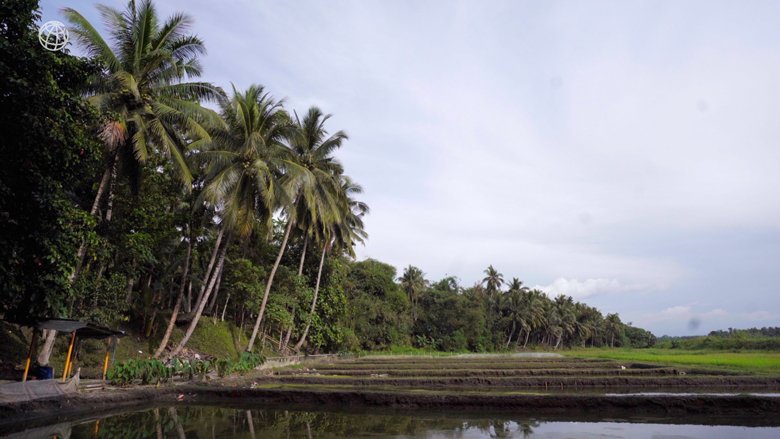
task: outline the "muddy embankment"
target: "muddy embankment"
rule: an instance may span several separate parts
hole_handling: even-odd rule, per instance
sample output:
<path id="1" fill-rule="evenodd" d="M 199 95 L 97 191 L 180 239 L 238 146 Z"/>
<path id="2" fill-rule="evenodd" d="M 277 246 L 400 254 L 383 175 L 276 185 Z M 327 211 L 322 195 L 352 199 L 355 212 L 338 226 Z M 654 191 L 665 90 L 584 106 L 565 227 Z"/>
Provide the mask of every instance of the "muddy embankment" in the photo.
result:
<path id="1" fill-rule="evenodd" d="M 443 358 L 368 358 L 318 362 L 213 381 L 207 384 L 187 384 L 102 390 L 59 399 L 0 405 L 0 434 L 4 427 L 22 422 L 47 423 L 87 416 L 97 417 L 130 409 L 182 404 L 216 405 L 248 408 L 273 406 L 287 409 L 342 410 L 357 411 L 380 407 L 397 410 L 457 410 L 522 413 L 536 417 L 560 417 L 574 420 L 586 417 L 602 419 L 663 419 L 667 422 L 691 422 L 696 419 L 709 424 L 730 424 L 735 419 L 757 425 L 780 425 L 780 397 L 747 393 L 773 391 L 780 394 L 780 377 L 701 369 L 602 360 L 558 359 L 521 359 L 503 356 L 490 358 L 447 357 Z M 659 394 L 653 392 L 692 392 Z"/>
<path id="2" fill-rule="evenodd" d="M 78 419 L 93 419 L 130 410 L 177 405 L 214 405 L 227 407 L 256 408 L 281 407 L 292 410 L 344 410 L 357 411 L 380 407 L 397 410 L 435 410 L 502 413 L 523 413 L 529 416 L 575 420 L 589 419 L 658 420 L 674 423 L 698 423 L 732 425 L 780 425 L 780 398 L 749 395 L 725 395 L 689 394 L 677 396 L 651 395 L 606 395 L 568 394 L 526 395 L 490 394 L 489 390 L 477 394 L 453 392 L 388 391 L 355 389 L 260 388 L 228 387 L 213 384 L 159 387 L 148 387 L 97 392 L 62 399 L 42 400 L 13 405 L 0 406 L 0 433 L 13 430 L 21 424 L 30 427 Z"/>

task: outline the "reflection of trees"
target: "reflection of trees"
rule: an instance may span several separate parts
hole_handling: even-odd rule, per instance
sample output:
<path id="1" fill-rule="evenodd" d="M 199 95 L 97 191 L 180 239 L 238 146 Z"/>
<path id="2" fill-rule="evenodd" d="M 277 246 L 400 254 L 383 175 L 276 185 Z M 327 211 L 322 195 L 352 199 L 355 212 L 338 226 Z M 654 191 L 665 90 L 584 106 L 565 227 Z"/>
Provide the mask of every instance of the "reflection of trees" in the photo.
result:
<path id="1" fill-rule="evenodd" d="M 511 438 L 518 437 L 515 433 L 521 433 L 524 439 L 530 437 L 533 433 L 534 429 L 540 425 L 540 422 L 532 419 L 526 420 L 511 420 L 489 419 L 477 419 L 464 422 L 464 429 L 477 429 L 487 436 L 493 438 Z"/>
<path id="2" fill-rule="evenodd" d="M 412 416 L 403 414 L 344 413 L 309 411 L 272 410 L 268 409 L 247 410 L 213 407 L 196 407 L 176 406 L 108 417 L 97 423 L 74 425 L 74 437 L 93 437 L 96 432 L 92 430 L 99 425 L 99 437 L 120 439 L 165 438 L 183 439 L 187 437 L 230 437 L 251 439 L 262 438 L 286 438 L 290 437 L 313 438 L 323 437 L 388 436 L 424 437 L 435 431 L 438 437 L 461 438 L 476 430 L 487 437 L 500 438 L 530 437 L 540 422 L 532 420 L 524 420 L 480 418 L 461 419 L 441 414 L 416 414 Z"/>
<path id="3" fill-rule="evenodd" d="M 528 421 L 518 422 L 519 427 L 518 431 L 522 432 L 524 438 L 530 437 L 533 433 L 533 429 L 539 427 L 541 423 L 535 420 L 526 420 Z"/>

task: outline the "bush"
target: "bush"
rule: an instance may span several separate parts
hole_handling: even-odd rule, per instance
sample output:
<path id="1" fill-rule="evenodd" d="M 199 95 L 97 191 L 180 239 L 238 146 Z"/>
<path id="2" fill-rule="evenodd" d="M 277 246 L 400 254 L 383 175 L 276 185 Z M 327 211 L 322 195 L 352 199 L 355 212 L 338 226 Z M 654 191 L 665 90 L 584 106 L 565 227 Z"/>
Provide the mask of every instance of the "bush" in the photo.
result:
<path id="1" fill-rule="evenodd" d="M 244 373 L 254 369 L 265 361 L 264 357 L 258 354 L 251 352 L 243 352 L 237 362 L 228 358 L 220 359 L 215 362 L 216 371 L 220 377 L 224 377 L 233 373 Z"/>
<path id="2" fill-rule="evenodd" d="M 205 380 L 208 374 L 216 369 L 217 371 L 224 370 L 244 372 L 252 369 L 264 361 L 262 357 L 256 354 L 246 353 L 236 363 L 231 360 L 218 360 L 214 362 L 198 359 L 183 361 L 179 359 L 173 359 L 167 364 L 157 359 L 131 359 L 117 364 L 108 371 L 107 378 L 112 385 L 126 386 L 138 381 L 142 384 L 159 384 L 168 382 L 175 377 L 181 377 L 191 380 L 196 379 Z"/>

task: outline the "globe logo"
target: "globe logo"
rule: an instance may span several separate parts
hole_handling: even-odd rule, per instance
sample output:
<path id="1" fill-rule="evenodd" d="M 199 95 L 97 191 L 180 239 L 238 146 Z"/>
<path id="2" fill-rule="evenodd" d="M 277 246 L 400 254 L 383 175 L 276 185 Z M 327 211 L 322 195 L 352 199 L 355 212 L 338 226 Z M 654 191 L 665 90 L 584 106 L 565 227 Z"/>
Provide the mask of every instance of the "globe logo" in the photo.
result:
<path id="1" fill-rule="evenodd" d="M 39 41 L 44 48 L 50 51 L 59 51 L 63 49 L 68 42 L 69 36 L 66 26 L 62 23 L 58 21 L 50 21 L 45 23 L 40 27 L 38 35 Z"/>

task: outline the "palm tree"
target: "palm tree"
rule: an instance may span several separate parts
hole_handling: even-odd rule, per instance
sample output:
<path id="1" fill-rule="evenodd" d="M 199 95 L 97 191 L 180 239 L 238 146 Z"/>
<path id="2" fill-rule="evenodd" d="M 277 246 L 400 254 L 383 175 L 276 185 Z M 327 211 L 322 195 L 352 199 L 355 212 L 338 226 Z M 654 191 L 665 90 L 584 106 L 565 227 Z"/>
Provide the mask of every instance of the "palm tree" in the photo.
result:
<path id="1" fill-rule="evenodd" d="M 500 288 L 504 282 L 503 275 L 496 270 L 491 264 L 484 272 L 486 276 L 482 281 L 485 284 L 488 295 L 492 295 L 500 292 Z"/>
<path id="2" fill-rule="evenodd" d="M 412 305 L 411 309 L 412 313 L 412 321 L 416 323 L 417 317 L 417 310 L 419 298 L 426 287 L 427 283 L 424 278 L 424 274 L 422 270 L 416 267 L 409 265 L 404 271 L 403 275 L 399 279 L 400 282 L 403 289 L 407 294 Z"/>
<path id="3" fill-rule="evenodd" d="M 209 139 L 203 123 L 216 121 L 216 113 L 200 106 L 198 100 L 216 100 L 223 92 L 211 83 L 186 81 L 201 76 L 199 57 L 205 53 L 205 46 L 199 38 L 188 33 L 193 20 L 185 14 L 178 13 L 161 22 L 151 0 L 144 0 L 137 4 L 130 0 L 124 12 L 101 4 L 97 7 L 108 29 L 110 40 L 106 41 L 90 22 L 74 9 L 65 7 L 63 13 L 71 25 L 69 30 L 90 56 L 102 64 L 105 72 L 93 80 L 88 100 L 107 116 L 107 121 L 99 132 L 106 148 L 105 168 L 90 213 L 96 215 L 107 188 L 112 188 L 119 168 L 129 175 L 137 177 L 150 154 L 160 154 L 172 160 L 178 173 L 187 188 L 193 179 L 185 157 L 193 140 Z M 78 274 L 86 251 L 86 242 L 79 248 L 76 267 L 71 276 L 71 283 Z M 114 194 L 109 190 L 109 207 Z M 110 218 L 110 206 L 106 217 Z"/>
<path id="4" fill-rule="evenodd" d="M 517 277 L 514 277 L 508 285 L 508 290 L 504 297 L 504 301 L 503 305 L 512 326 L 505 346 L 508 348 L 515 333 L 518 324 L 522 318 L 524 293 L 528 290 Z"/>
<path id="5" fill-rule="evenodd" d="M 544 326 L 547 320 L 544 305 L 548 300 L 544 294 L 539 290 L 534 289 L 523 294 L 523 305 L 519 320 L 522 329 L 526 334 L 524 341 L 523 348 L 526 348 L 530 337 L 531 333 Z M 520 340 L 518 336 L 518 345 Z"/>
<path id="6" fill-rule="evenodd" d="M 203 146 L 208 149 L 200 154 L 208 164 L 203 195 L 205 200 L 221 207 L 220 213 L 222 219 L 211 262 L 204 281 L 204 289 L 197 300 L 195 315 L 183 338 L 170 355 L 176 355 L 184 346 L 195 329 L 207 302 L 220 276 L 232 232 L 241 238 L 247 238 L 252 232 L 269 230 L 275 200 L 280 196 L 277 178 L 282 146 L 281 142 L 289 126 L 289 118 L 279 102 L 275 100 L 260 86 L 252 85 L 243 94 L 234 89 L 233 98 L 219 100 L 223 123 L 211 130 L 211 141 Z M 210 269 L 219 248 L 216 268 Z"/>
<path id="7" fill-rule="evenodd" d="M 340 182 L 339 201 L 338 205 L 341 212 L 339 216 L 340 220 L 331 223 L 329 229 L 324 223 L 320 224 L 325 231 L 323 235 L 327 236 L 322 252 L 312 304 L 302 336 L 296 344 L 295 351 L 299 351 L 307 337 L 312 321 L 316 307 L 324 260 L 326 254 L 332 246 L 342 251 L 351 257 L 355 258 L 354 246 L 359 243 L 363 243 L 368 236 L 364 229 L 363 216 L 369 212 L 369 206 L 363 202 L 353 199 L 351 195 L 363 193 L 362 187 L 351 180 L 348 176 L 339 175 Z"/>
<path id="8" fill-rule="evenodd" d="M 506 348 L 509 348 L 516 331 L 518 323 L 523 319 L 523 292 L 518 288 L 512 288 L 511 285 L 505 296 L 505 304 L 509 320 L 510 320 L 512 326 L 506 343 Z M 513 281 L 518 279 L 515 278 Z"/>
<path id="9" fill-rule="evenodd" d="M 564 337 L 569 336 L 574 333 L 576 320 L 573 298 L 570 296 L 561 295 L 556 297 L 552 311 L 551 317 L 548 322 L 550 330 L 550 334 L 556 337 L 556 342 L 553 349 L 558 349 Z"/>
<path id="10" fill-rule="evenodd" d="M 527 287 L 524 286 L 522 281 L 520 281 L 517 277 L 513 277 L 509 284 L 508 285 L 508 292 L 516 291 L 523 292 L 527 291 Z"/>
<path id="11" fill-rule="evenodd" d="M 223 94 L 220 89 L 207 82 L 185 82 L 183 80 L 200 77 L 201 71 L 198 57 L 205 53 L 204 43 L 195 36 L 188 34 L 191 18 L 178 12 L 161 23 L 151 0 L 144 0 L 137 6 L 135 0 L 130 0 L 124 12 L 102 5 L 97 6 L 108 28 L 110 40 L 106 41 L 90 22 L 74 9 L 66 8 L 62 11 L 71 25 L 69 30 L 88 55 L 102 64 L 105 73 L 94 79 L 88 98 L 108 119 L 99 133 L 105 145 L 105 167 L 89 214 L 97 216 L 104 194 L 108 188 L 108 208 L 105 219 L 110 221 L 113 199 L 113 187 L 120 167 L 128 175 L 137 177 L 149 154 L 161 154 L 172 158 L 184 183 L 189 186 L 191 175 L 184 156 L 190 140 L 209 137 L 202 125 L 203 121 L 214 120 L 214 113 L 200 106 L 197 101 L 213 99 Z M 81 270 L 87 248 L 86 240 L 82 240 L 76 255 L 76 263 L 69 277 L 71 285 L 75 281 Z M 41 364 L 47 364 L 52 348 L 56 331 L 49 331 L 38 359 Z M 131 179 L 133 186 L 137 186 L 137 179 Z"/>
<path id="12" fill-rule="evenodd" d="M 605 327 L 606 333 L 610 338 L 610 347 L 614 348 L 614 342 L 615 336 L 621 336 L 623 332 L 623 325 L 619 316 L 617 313 L 613 313 L 607 315 L 605 319 Z"/>
<path id="13" fill-rule="evenodd" d="M 266 302 L 272 285 L 274 276 L 285 250 L 293 226 L 300 221 L 307 221 L 311 223 L 321 222 L 325 225 L 322 229 L 327 229 L 327 224 L 338 221 L 339 210 L 337 196 L 339 192 L 337 175 L 343 173 L 343 167 L 332 155 L 348 137 L 342 130 L 329 136 L 324 125 L 331 115 L 325 115 L 316 107 L 312 107 L 302 120 L 296 115 L 291 129 L 287 131 L 288 146 L 282 150 L 281 165 L 284 173 L 279 180 L 286 196 L 280 205 L 286 215 L 287 225 L 278 255 L 269 277 L 261 306 L 246 351 L 252 350 L 262 320 Z M 322 251 L 328 249 L 325 244 Z"/>

